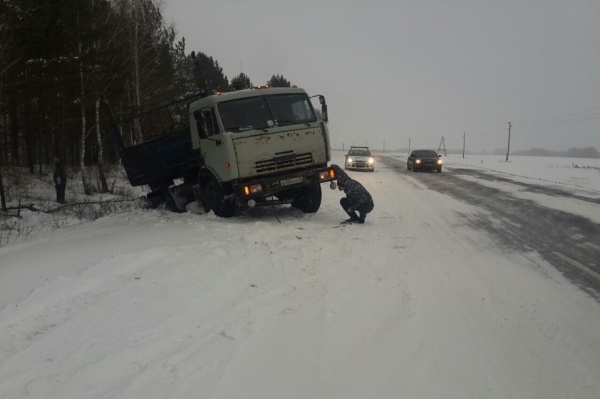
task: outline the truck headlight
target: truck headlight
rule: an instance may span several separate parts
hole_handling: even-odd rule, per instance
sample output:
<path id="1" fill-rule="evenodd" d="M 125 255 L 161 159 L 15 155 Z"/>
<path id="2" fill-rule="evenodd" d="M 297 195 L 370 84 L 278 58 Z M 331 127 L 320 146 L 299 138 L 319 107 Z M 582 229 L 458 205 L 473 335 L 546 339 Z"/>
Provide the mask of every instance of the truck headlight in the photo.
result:
<path id="1" fill-rule="evenodd" d="M 320 181 L 325 181 L 330 179 L 330 176 L 328 171 L 321 171 L 323 172 L 319 172 L 319 177 Z"/>
<path id="2" fill-rule="evenodd" d="M 246 196 L 253 195 L 251 194 L 256 194 L 262 192 L 262 186 L 259 184 L 255 184 L 257 185 L 248 186 L 244 186 L 244 191 Z"/>
<path id="3" fill-rule="evenodd" d="M 437 162 L 438 165 L 441 165 L 442 164 L 442 160 L 440 159 L 438 159 Z"/>

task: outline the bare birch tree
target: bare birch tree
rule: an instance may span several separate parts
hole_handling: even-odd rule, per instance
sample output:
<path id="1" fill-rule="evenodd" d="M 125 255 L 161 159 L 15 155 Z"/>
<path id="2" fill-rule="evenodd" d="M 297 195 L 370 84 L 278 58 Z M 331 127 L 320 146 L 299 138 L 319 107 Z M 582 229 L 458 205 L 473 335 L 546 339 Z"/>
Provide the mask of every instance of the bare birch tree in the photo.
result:
<path id="1" fill-rule="evenodd" d="M 130 86 L 132 114 L 137 114 L 149 107 L 155 106 L 173 98 L 173 88 L 174 72 L 173 61 L 171 52 L 175 36 L 173 29 L 165 27 L 161 12 L 162 2 L 158 0 L 117 0 L 121 14 L 127 15 L 128 27 L 126 34 L 126 49 L 130 58 Z M 132 134 L 134 144 L 143 140 L 139 121 L 135 121 Z"/>
<path id="2" fill-rule="evenodd" d="M 126 60 L 119 56 L 119 38 L 123 36 L 125 32 L 126 21 L 113 11 L 108 2 L 95 8 L 93 25 L 97 33 L 93 45 L 94 58 L 93 79 L 95 94 L 95 104 L 94 102 L 98 174 L 100 182 L 99 192 L 109 192 L 105 170 L 104 151 L 104 144 L 102 135 L 101 102 L 105 94 L 118 78 L 124 75 Z"/>

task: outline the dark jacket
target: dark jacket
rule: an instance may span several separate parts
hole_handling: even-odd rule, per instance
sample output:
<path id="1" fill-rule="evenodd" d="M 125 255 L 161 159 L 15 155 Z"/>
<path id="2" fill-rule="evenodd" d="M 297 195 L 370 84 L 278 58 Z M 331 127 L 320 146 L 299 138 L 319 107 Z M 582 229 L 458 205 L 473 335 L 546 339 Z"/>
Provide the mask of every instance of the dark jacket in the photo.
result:
<path id="1" fill-rule="evenodd" d="M 55 185 L 59 186 L 60 185 L 66 185 L 66 182 L 67 178 L 66 173 L 60 162 L 56 161 L 55 160 L 55 164 L 53 178 Z"/>
<path id="2" fill-rule="evenodd" d="M 369 213 L 374 207 L 374 203 L 372 198 L 369 192 L 359 182 L 349 178 L 345 184 L 345 190 L 346 197 L 349 201 L 353 208 L 359 211 Z"/>
<path id="3" fill-rule="evenodd" d="M 336 173 L 338 185 L 345 187 L 345 191 L 346 197 L 350 203 L 351 206 L 356 210 L 367 213 L 371 211 L 374 207 L 374 203 L 372 197 L 362 184 L 351 178 L 337 165 L 332 165 Z"/>

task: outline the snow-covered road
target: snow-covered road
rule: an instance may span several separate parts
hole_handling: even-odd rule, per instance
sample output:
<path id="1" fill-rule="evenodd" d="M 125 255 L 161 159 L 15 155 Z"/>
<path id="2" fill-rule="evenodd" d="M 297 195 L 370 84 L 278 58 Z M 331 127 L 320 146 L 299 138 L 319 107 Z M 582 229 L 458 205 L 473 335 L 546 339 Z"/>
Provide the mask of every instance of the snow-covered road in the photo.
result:
<path id="1" fill-rule="evenodd" d="M 304 215 L 293 209 L 263 210 L 225 221 L 211 215 L 175 214 L 158 211 L 137 211 L 110 217 L 0 249 L 1 289 L 12 287 L 0 313 L 0 398 L 7 398 L 393 398 L 600 398 L 600 304 L 569 282 L 535 252 L 519 253 L 498 245 L 484 233 L 470 228 L 463 214 L 486 216 L 485 211 L 429 189 L 412 176 L 381 166 L 373 173 L 350 173 L 374 195 L 375 209 L 364 225 L 338 226 L 345 216 L 338 203 L 341 193 L 324 189 L 322 207 L 315 215 Z"/>

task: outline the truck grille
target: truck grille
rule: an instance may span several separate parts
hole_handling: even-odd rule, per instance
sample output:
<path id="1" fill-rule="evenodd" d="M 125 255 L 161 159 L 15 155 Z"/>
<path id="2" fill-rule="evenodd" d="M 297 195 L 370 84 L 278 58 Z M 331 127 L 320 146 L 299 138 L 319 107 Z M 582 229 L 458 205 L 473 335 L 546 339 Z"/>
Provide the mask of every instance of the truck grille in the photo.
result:
<path id="1" fill-rule="evenodd" d="M 313 161 L 311 153 L 297 154 L 290 152 L 288 153 L 278 154 L 271 159 L 259 161 L 255 162 L 256 170 L 259 173 L 270 172 L 300 166 L 311 165 Z"/>

